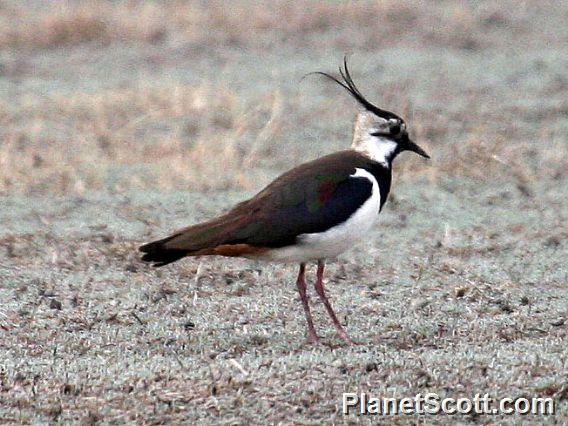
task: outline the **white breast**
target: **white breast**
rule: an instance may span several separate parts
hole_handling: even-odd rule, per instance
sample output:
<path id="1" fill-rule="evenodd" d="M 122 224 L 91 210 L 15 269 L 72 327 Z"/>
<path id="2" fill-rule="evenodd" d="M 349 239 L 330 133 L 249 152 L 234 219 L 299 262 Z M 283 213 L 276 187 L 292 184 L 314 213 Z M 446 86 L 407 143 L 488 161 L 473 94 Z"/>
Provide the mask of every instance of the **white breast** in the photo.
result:
<path id="1" fill-rule="evenodd" d="M 372 183 L 372 194 L 345 222 L 320 233 L 303 234 L 298 236 L 298 244 L 291 246 L 272 250 L 263 257 L 267 260 L 287 262 L 301 262 L 335 257 L 350 248 L 369 233 L 377 218 L 380 208 L 380 192 L 378 184 L 374 176 L 370 173 L 363 169 L 357 168 L 352 177 L 364 177 Z"/>

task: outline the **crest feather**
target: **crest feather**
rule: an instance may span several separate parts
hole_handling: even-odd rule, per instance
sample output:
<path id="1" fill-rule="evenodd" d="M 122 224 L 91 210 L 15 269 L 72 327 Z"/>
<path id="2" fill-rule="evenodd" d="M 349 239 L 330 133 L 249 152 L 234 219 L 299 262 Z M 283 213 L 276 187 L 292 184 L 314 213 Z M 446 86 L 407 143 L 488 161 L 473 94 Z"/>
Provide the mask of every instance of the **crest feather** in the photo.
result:
<path id="1" fill-rule="evenodd" d="M 380 108 L 373 104 L 365 98 L 355 84 L 348 69 L 347 58 L 345 55 L 343 63 L 343 69 L 340 65 L 339 72 L 342 80 L 324 72 L 314 72 L 307 75 L 315 74 L 323 76 L 330 79 L 341 86 L 346 90 L 367 110 L 378 116 L 387 120 L 395 119 L 395 120 L 403 122 L 403 120 L 397 115 L 389 111 Z"/>

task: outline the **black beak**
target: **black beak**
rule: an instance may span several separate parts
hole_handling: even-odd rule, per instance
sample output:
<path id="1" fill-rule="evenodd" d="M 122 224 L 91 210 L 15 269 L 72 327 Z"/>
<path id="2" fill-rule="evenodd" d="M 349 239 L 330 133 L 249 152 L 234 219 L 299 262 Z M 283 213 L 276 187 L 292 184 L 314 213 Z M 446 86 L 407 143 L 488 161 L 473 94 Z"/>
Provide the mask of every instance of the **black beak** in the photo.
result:
<path id="1" fill-rule="evenodd" d="M 426 158 L 429 159 L 430 157 L 424 150 L 411 140 L 407 138 L 407 141 L 404 146 L 404 150 L 408 150 L 417 153 L 417 154 Z"/>

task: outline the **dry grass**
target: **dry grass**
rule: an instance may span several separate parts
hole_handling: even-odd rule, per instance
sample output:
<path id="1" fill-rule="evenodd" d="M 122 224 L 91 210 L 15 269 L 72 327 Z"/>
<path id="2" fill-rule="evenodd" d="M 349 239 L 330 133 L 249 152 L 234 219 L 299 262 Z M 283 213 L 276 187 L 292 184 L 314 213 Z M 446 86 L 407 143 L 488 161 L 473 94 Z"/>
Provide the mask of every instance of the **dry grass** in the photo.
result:
<path id="1" fill-rule="evenodd" d="M 149 2 L 110 2 L 96 0 L 88 3 L 59 1 L 31 4 L 22 2 L 7 2 L 2 7 L 0 18 L 0 48 L 25 49 L 49 49 L 69 45 L 92 42 L 105 44 L 117 41 L 140 41 L 152 43 L 158 42 L 165 36 L 163 17 L 158 6 Z"/>
<path id="2" fill-rule="evenodd" d="M 223 82 L 216 78 L 197 86 L 174 81 L 155 85 L 142 82 L 133 87 L 101 89 L 97 92 L 39 95 L 30 92 L 25 96 L 0 99 L 0 122 L 3 141 L 0 147 L 0 192 L 39 191 L 81 193 L 88 189 L 145 187 L 206 189 L 211 188 L 251 188 L 258 177 L 243 170 L 252 164 L 281 169 L 301 160 L 278 148 L 302 127 L 313 128 L 315 122 L 335 122 L 337 110 L 290 92 L 286 96 L 278 89 L 245 98 L 242 91 L 235 91 L 230 77 Z M 26 60 L 42 49 L 63 49 L 75 45 L 93 45 L 103 49 L 113 49 L 108 43 L 156 44 L 166 51 L 188 45 L 192 52 L 239 48 L 273 51 L 280 44 L 288 46 L 317 45 L 323 37 L 335 51 L 373 51 L 378 48 L 399 46 L 407 50 L 423 46 L 495 54 L 495 49 L 509 49 L 520 34 L 535 45 L 559 42 L 558 34 L 537 30 L 538 23 L 550 18 L 529 2 L 520 7 L 441 2 L 427 7 L 421 2 L 400 3 L 389 1 L 339 3 L 319 2 L 310 3 L 279 1 L 268 6 L 263 3 L 236 2 L 229 8 L 222 2 L 169 2 L 162 4 L 147 1 L 71 3 L 58 1 L 31 5 L 20 2 L 4 2 L 0 28 L 0 48 L 15 55 L 4 68 L 4 75 L 13 79 L 30 72 Z M 413 160 L 403 165 L 404 177 L 417 172 L 437 181 L 441 173 L 463 174 L 481 179 L 489 174 L 509 177 L 523 184 L 544 176 L 559 176 L 566 170 L 564 132 L 548 128 L 567 113 L 566 101 L 555 103 L 547 113 L 538 115 L 530 128 L 503 128 L 503 124 L 537 112 L 541 107 L 520 107 L 514 99 L 505 99 L 499 107 L 488 112 L 484 102 L 493 102 L 484 86 L 477 93 L 447 86 L 443 75 L 430 84 L 430 95 L 436 103 L 464 97 L 468 100 L 453 112 L 410 107 L 413 81 L 381 84 L 381 102 L 395 110 L 413 114 L 411 121 L 415 138 L 435 152 L 435 169 Z M 557 88 L 547 87 L 534 95 L 561 97 L 566 91 L 566 81 L 556 80 Z M 114 174 L 115 168 L 122 165 L 134 167 L 135 173 Z M 260 75 L 273 86 L 278 84 L 267 71 Z M 542 137 L 553 141 L 546 147 L 535 146 Z M 248 31 L 242 31 L 240 23 L 247 21 Z M 160 63 L 170 58 L 147 59 Z M 340 97 L 335 90 L 329 96 Z M 559 17 L 567 12 L 560 8 Z"/>
<path id="3" fill-rule="evenodd" d="M 272 2 L 232 2 L 229 8 L 225 2 L 171 1 L 162 4 L 143 0 L 120 2 L 98 0 L 87 3 L 58 0 L 53 2 L 35 4 L 30 14 L 29 4 L 10 0 L 3 6 L 2 23 L 0 33 L 0 48 L 51 48 L 63 45 L 90 42 L 138 41 L 156 43 L 168 38 L 177 42 L 212 43 L 231 45 L 265 47 L 282 41 L 295 43 L 304 42 L 333 29 L 336 46 L 346 48 L 355 41 L 360 48 L 372 49 L 388 40 L 389 44 L 416 45 L 428 44 L 460 49 L 473 50 L 514 42 L 516 36 L 525 32 L 535 23 L 536 18 L 543 15 L 540 9 L 557 7 L 555 2 L 536 3 L 526 2 L 522 5 L 512 1 L 497 5 L 489 3 L 477 5 L 460 2 L 444 1 L 428 5 L 416 0 L 402 3 L 392 0 L 335 3 L 331 2 L 290 2 L 283 0 Z M 540 40 L 545 40 L 551 34 L 537 33 Z M 350 31 L 354 24 L 362 30 L 355 34 Z M 247 22 L 247 31 L 242 30 L 242 22 Z"/>
<path id="4" fill-rule="evenodd" d="M 0 151 L 0 191 L 6 193 L 14 191 L 68 193 L 82 194 L 85 190 L 102 189 L 109 186 L 108 177 L 117 166 L 138 166 L 139 173 L 127 173 L 109 184 L 116 190 L 141 187 L 209 189 L 214 188 L 254 188 L 252 166 L 259 162 L 280 167 L 290 164 L 274 158 L 274 144 L 301 124 L 286 120 L 285 111 L 295 108 L 277 91 L 245 101 L 239 100 L 238 94 L 226 87 L 175 85 L 166 87 L 146 87 L 107 90 L 88 95 L 84 94 L 37 100 L 10 107 L 0 112 L 4 138 Z M 415 159 L 398 164 L 400 175 L 406 178 L 425 174 L 435 182 L 444 174 L 463 175 L 481 179 L 498 176 L 524 185 L 540 178 L 560 176 L 566 171 L 566 146 L 561 135 L 543 135 L 550 140 L 544 147 L 538 145 L 543 130 L 536 126 L 529 132 L 512 129 L 506 131 L 483 124 L 486 117 L 473 107 L 440 120 L 436 112 L 415 111 L 412 120 L 413 137 L 430 151 L 435 150 L 435 167 Z M 311 113 L 320 120 L 333 121 L 336 113 L 325 106 L 317 105 Z M 389 102 L 388 97 L 397 91 L 386 88 L 383 93 L 393 110 L 404 111 L 404 104 L 398 109 L 396 99 Z M 491 120 L 506 120 L 513 112 L 507 110 L 491 114 Z M 452 129 L 452 124 L 463 120 L 466 115 L 471 129 Z M 314 122 L 306 121 L 305 126 L 313 126 Z"/>
<path id="5" fill-rule="evenodd" d="M 222 188 L 230 186 L 247 187 L 248 177 L 238 170 L 253 163 L 259 153 L 267 154 L 265 147 L 278 132 L 281 125 L 282 101 L 279 93 L 271 93 L 255 105 L 246 105 L 239 101 L 233 92 L 216 90 L 206 87 L 179 86 L 105 91 L 87 97 L 83 95 L 56 98 L 21 106 L 15 115 L 5 115 L 6 122 L 24 116 L 33 123 L 21 129 L 16 123 L 12 132 L 8 132 L 0 150 L 0 164 L 2 168 L 0 187 L 4 192 L 16 190 L 83 193 L 87 189 L 102 189 L 110 167 L 138 165 L 152 167 L 152 172 L 141 182 L 137 176 L 129 175 L 117 182 L 115 189 L 125 189 L 129 187 L 181 188 L 190 186 L 197 189 Z M 220 162 L 227 164 L 237 174 L 219 173 Z M 55 126 L 59 128 L 58 135 L 49 136 Z M 267 121 L 258 120 L 261 115 L 267 115 Z"/>
<path id="6" fill-rule="evenodd" d="M 210 200 L 155 192 L 129 191 L 127 197 L 70 197 L 54 204 L 41 197 L 31 197 L 32 208 L 16 197 L 8 198 L 8 209 L 0 211 L 2 221 L 27 231 L 0 237 L 0 296 L 4 302 L 0 308 L 0 419 L 8 423 L 58 422 L 219 423 L 219 419 L 252 424 L 279 423 L 342 423 L 359 419 L 340 415 L 341 392 L 367 391 L 373 395 L 408 396 L 432 391 L 453 398 L 487 392 L 496 397 L 553 397 L 559 410 L 555 417 L 522 417 L 525 423 L 566 421 L 566 271 L 560 255 L 566 240 L 548 241 L 554 213 L 549 209 L 536 216 L 522 197 L 495 197 L 495 187 L 474 187 L 456 179 L 457 193 L 432 186 L 403 185 L 406 196 L 388 204 L 369 244 L 327 267 L 327 288 L 342 322 L 361 345 L 351 348 L 340 346 L 321 304 L 314 303 L 316 323 L 327 345 L 314 346 L 304 342 L 304 320 L 294 286 L 295 266 L 265 265 L 230 259 L 188 259 L 157 272 L 139 264 L 135 250 L 141 235 L 216 210 Z M 516 417 L 486 416 L 440 416 L 433 419 L 440 424 L 460 422 L 515 423 Z M 543 187 L 542 200 L 550 205 L 556 198 L 554 189 Z M 464 193 L 474 193 L 476 202 L 463 209 Z M 72 225 L 77 218 L 91 224 L 87 230 Z M 410 417 L 391 417 L 394 424 L 407 424 Z M 313 280 L 313 264 L 308 279 Z"/>

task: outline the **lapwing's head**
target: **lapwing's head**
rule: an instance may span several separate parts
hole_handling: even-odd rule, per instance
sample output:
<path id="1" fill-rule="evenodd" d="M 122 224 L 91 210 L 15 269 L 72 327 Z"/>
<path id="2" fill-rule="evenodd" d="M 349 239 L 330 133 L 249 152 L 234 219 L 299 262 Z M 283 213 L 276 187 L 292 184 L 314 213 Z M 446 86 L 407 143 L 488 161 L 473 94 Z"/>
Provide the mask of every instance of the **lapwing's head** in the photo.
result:
<path id="1" fill-rule="evenodd" d="M 343 68 L 339 68 L 341 80 L 326 73 L 320 72 L 315 73 L 331 79 L 344 88 L 354 97 L 363 108 L 357 117 L 354 130 L 352 148 L 377 161 L 389 167 L 396 156 L 403 151 L 411 151 L 426 158 L 430 158 L 426 152 L 410 139 L 406 123 L 402 118 L 392 112 L 379 108 L 367 100 L 361 93 L 354 83 L 349 72 L 346 58 L 344 58 Z"/>

